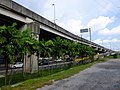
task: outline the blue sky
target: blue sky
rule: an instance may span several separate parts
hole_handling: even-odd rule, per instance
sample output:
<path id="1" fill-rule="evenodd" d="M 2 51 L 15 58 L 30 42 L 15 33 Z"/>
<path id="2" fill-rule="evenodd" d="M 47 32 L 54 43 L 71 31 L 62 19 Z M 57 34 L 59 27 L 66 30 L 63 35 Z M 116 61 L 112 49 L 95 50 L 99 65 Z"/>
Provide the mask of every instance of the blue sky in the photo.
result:
<path id="1" fill-rule="evenodd" d="M 89 40 L 89 33 L 80 34 L 80 29 L 87 28 L 91 28 L 92 32 L 92 41 L 94 42 L 110 49 L 116 50 L 120 50 L 120 11 L 120 1 L 118 0 L 13 0 L 24 6 L 28 8 L 42 16 L 53 22 L 54 18 L 54 8 L 52 5 L 54 2 L 55 6 L 55 10 L 56 24 L 75 34 L 83 37 Z"/>

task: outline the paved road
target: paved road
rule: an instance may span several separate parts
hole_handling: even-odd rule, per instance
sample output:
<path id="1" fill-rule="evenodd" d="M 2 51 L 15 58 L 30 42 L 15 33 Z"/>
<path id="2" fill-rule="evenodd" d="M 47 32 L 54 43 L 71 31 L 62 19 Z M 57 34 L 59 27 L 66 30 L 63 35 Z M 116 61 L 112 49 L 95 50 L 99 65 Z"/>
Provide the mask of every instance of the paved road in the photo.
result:
<path id="1" fill-rule="evenodd" d="M 120 90 L 120 59 L 110 59 L 106 62 L 100 63 L 92 66 L 92 67 L 85 70 L 69 78 L 63 80 L 57 81 L 52 85 L 48 86 L 47 85 L 44 87 L 40 89 L 36 89 L 39 90 Z"/>

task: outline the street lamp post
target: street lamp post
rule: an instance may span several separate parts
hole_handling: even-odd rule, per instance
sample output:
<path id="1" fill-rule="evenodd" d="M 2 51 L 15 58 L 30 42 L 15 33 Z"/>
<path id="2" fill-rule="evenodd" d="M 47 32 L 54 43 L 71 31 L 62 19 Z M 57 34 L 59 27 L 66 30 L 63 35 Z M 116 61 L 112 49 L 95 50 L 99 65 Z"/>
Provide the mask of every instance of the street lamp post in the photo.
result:
<path id="1" fill-rule="evenodd" d="M 54 8 L 54 24 L 56 19 L 55 16 L 55 4 L 52 4 L 52 5 Z"/>

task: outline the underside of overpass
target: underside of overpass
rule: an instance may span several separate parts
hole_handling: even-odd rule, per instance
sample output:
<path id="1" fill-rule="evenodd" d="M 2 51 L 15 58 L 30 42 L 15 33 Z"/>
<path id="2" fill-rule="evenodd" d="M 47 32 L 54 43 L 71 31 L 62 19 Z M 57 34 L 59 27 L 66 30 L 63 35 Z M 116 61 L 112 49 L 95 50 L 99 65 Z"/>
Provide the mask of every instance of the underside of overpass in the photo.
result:
<path id="1" fill-rule="evenodd" d="M 96 54 L 99 53 L 104 53 L 104 51 L 95 50 Z"/>
<path id="2" fill-rule="evenodd" d="M 41 28 L 40 33 L 39 40 L 48 40 L 53 39 L 57 37 L 58 36 L 50 32 L 46 31 L 42 29 Z"/>
<path id="3" fill-rule="evenodd" d="M 0 14 L 0 26 L 7 25 L 11 26 L 14 22 L 17 23 L 17 28 L 19 29 L 22 25 L 23 27 L 24 23 L 14 19 L 4 15 Z"/>
<path id="4" fill-rule="evenodd" d="M 44 41 L 49 40 L 51 40 L 56 38 L 57 36 L 58 38 L 58 35 L 55 34 L 42 29 L 40 29 L 39 41 L 40 40 L 46 40 Z M 63 39 L 66 39 L 63 37 L 59 36 L 59 37 Z"/>

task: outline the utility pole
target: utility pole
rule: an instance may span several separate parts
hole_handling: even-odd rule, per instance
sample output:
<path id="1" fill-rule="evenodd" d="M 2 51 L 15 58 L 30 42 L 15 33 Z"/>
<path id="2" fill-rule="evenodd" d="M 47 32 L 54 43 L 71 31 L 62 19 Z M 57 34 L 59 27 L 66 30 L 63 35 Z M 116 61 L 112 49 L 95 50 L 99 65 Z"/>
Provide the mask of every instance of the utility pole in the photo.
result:
<path id="1" fill-rule="evenodd" d="M 91 38 L 91 28 L 89 28 L 89 32 L 90 38 L 90 47 L 92 45 Z"/>

